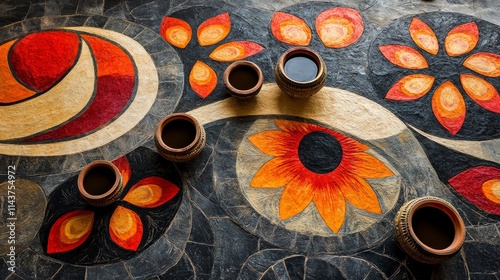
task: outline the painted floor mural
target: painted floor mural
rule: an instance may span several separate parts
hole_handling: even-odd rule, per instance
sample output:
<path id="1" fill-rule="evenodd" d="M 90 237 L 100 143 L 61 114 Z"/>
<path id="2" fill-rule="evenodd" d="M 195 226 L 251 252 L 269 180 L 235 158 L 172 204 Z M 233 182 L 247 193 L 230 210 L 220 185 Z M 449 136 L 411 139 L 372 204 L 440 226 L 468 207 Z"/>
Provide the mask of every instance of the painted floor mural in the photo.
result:
<path id="1" fill-rule="evenodd" d="M 0 254 L 0 279 L 500 279 L 500 22 L 500 1 L 421 0 L 309 1 L 161 1 L 143 0 L 41 1 L 0 1 Z M 394 216 L 405 202 L 421 196 L 439 196 L 456 207 L 466 226 L 466 240 L 460 252 L 448 261 L 435 265 L 422 264 L 409 257 L 398 244 L 393 229 Z M 319 93 L 307 98 L 293 98 L 281 92 L 274 77 L 275 65 L 286 50 L 300 46 L 318 51 L 326 65 L 327 81 Z M 206 130 L 206 145 L 200 155 L 185 163 L 171 163 L 159 154 L 152 137 L 161 118 L 179 111 L 194 116 Z M 90 161 L 112 160 L 122 176 L 124 189 L 117 201 L 103 208 L 90 205 L 78 194 L 78 174 Z M 265 81 L 259 94 L 249 99 L 235 99 L 224 89 L 223 74 L 232 61 L 251 60 L 261 68 Z"/>

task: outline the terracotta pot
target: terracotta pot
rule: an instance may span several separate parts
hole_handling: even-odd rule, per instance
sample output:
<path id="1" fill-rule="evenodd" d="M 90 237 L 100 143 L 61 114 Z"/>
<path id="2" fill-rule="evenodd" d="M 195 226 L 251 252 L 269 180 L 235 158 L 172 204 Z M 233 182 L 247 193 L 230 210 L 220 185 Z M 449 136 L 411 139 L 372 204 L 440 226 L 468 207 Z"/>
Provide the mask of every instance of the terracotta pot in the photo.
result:
<path id="1" fill-rule="evenodd" d="M 402 248 L 410 257 L 420 262 L 430 264 L 436 264 L 446 261 L 459 252 L 465 240 L 465 226 L 463 221 L 456 209 L 448 202 L 440 198 L 428 196 L 411 200 L 404 204 L 398 212 L 394 221 L 394 225 L 396 237 Z"/>
<path id="2" fill-rule="evenodd" d="M 77 182 L 79 191 L 84 200 L 86 200 L 91 205 L 100 207 L 109 205 L 116 201 L 120 196 L 124 188 L 121 174 L 117 167 L 112 162 L 101 160 L 96 160 L 85 166 L 79 174 Z"/>
<path id="3" fill-rule="evenodd" d="M 177 113 L 168 116 L 161 120 L 155 132 L 155 143 L 158 150 L 163 157 L 172 162 L 185 162 L 192 159 L 201 153 L 206 143 L 206 134 L 204 129 L 195 118 L 188 114 L 182 113 Z"/>
<path id="4" fill-rule="evenodd" d="M 223 78 L 224 85 L 226 89 L 232 96 L 243 99 L 255 96 L 260 92 L 263 82 L 263 75 L 261 69 L 255 63 L 248 61 L 243 60 L 234 62 L 227 67 L 224 73 Z"/>
<path id="5" fill-rule="evenodd" d="M 296 47 L 285 52 L 280 58 L 275 69 L 275 80 L 281 91 L 291 96 L 300 98 L 312 96 L 320 90 L 325 85 L 327 73 L 326 65 L 320 55 L 311 49 L 304 47 Z"/>

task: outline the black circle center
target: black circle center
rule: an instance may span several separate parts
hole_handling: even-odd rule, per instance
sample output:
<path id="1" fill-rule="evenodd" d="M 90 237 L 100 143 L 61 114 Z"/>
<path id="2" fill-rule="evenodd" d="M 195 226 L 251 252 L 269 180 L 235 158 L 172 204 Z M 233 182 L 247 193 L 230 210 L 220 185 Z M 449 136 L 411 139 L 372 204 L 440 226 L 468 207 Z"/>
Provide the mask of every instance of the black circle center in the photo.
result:
<path id="1" fill-rule="evenodd" d="M 302 164 L 308 169 L 313 172 L 321 174 L 325 174 L 330 172 L 337 168 L 341 161 L 342 157 L 342 148 L 338 140 L 333 136 L 325 132 L 318 131 L 316 132 L 311 132 L 303 137 L 299 144 L 298 152 L 298 156 Z"/>

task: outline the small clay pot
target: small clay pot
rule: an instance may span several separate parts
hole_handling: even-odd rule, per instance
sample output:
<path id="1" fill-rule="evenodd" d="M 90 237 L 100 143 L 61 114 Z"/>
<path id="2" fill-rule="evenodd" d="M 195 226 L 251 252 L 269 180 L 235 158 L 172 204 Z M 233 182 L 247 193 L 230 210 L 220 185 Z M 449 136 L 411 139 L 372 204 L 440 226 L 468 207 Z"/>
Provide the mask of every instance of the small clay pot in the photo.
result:
<path id="1" fill-rule="evenodd" d="M 159 122 L 154 137 L 156 146 L 161 155 L 166 159 L 173 162 L 185 162 L 192 159 L 201 153 L 206 143 L 206 134 L 204 129 L 193 116 L 183 113 L 176 113 L 165 117 Z"/>
<path id="2" fill-rule="evenodd" d="M 78 189 L 83 199 L 93 206 L 101 207 L 109 205 L 116 201 L 120 196 L 124 188 L 121 174 L 117 167 L 111 162 L 103 160 L 96 160 L 85 166 L 79 174 L 77 182 Z"/>
<path id="3" fill-rule="evenodd" d="M 232 96 L 243 99 L 255 96 L 260 92 L 263 82 L 263 75 L 261 70 L 258 65 L 252 62 L 243 60 L 234 62 L 227 67 L 224 73 L 223 78 L 223 82 L 226 89 Z"/>
<path id="4" fill-rule="evenodd" d="M 281 91 L 291 96 L 300 98 L 312 96 L 322 89 L 326 81 L 327 71 L 325 63 L 319 54 L 311 49 L 304 47 L 295 47 L 285 52 L 280 58 L 275 69 L 275 80 Z"/>
<path id="5" fill-rule="evenodd" d="M 406 203 L 401 207 L 396 216 L 394 221 L 394 225 L 396 237 L 402 248 L 410 257 L 422 263 L 431 264 L 435 264 L 443 262 L 454 256 L 462 247 L 465 240 L 465 234 L 466 232 L 464 223 L 458 212 L 451 204 L 444 200 L 436 197 L 427 196 L 411 200 Z"/>

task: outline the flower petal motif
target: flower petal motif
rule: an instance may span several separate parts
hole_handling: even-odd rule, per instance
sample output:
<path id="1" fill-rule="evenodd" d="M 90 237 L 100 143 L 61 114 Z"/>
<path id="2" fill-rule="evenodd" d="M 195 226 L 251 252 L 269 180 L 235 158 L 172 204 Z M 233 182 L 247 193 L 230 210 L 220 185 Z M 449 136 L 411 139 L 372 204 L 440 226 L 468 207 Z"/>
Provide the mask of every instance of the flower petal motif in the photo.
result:
<path id="1" fill-rule="evenodd" d="M 358 40 L 361 36 L 364 30 L 364 23 L 362 18 L 358 11 L 350 8 L 337 7 L 328 9 L 320 13 L 316 19 L 315 26 L 317 32 L 324 45 L 331 48 L 341 48 L 349 46 Z"/>
<path id="2" fill-rule="evenodd" d="M 466 113 L 466 107 L 465 102 L 459 90 L 450 81 L 446 81 L 437 88 L 432 99 L 432 107 L 434 114 L 441 125 L 454 135 L 459 131 L 463 124 Z"/>
<path id="3" fill-rule="evenodd" d="M 125 187 L 126 186 L 131 175 L 131 168 L 129 163 L 126 157 L 124 156 L 121 157 L 111 162 L 118 168 L 122 176 L 122 183 Z"/>
<path id="4" fill-rule="evenodd" d="M 198 27 L 197 34 L 198 41 L 201 46 L 207 46 L 215 44 L 223 40 L 229 34 L 231 27 L 231 23 L 229 13 L 225 13 L 221 14 L 206 20 Z"/>
<path id="5" fill-rule="evenodd" d="M 498 215 L 500 215 L 500 169 L 492 166 L 477 166 L 466 170 L 454 176 L 448 181 L 453 188 L 464 197 L 472 203 L 484 211 Z"/>
<path id="6" fill-rule="evenodd" d="M 188 45 L 191 40 L 192 36 L 192 30 L 190 25 L 186 21 L 176 18 L 166 16 L 163 19 L 160 28 L 160 35 L 169 43 L 174 46 L 178 48 L 184 48 Z"/>
<path id="7" fill-rule="evenodd" d="M 50 254 L 68 252 L 82 245 L 88 238 L 92 230 L 94 219 L 94 212 L 86 210 L 76 210 L 65 214 L 56 220 L 49 233 L 47 248 L 47 253 Z"/>
<path id="8" fill-rule="evenodd" d="M 426 60 L 419 52 L 412 48 L 407 46 L 399 45 L 386 45 L 378 47 L 379 49 L 386 59 L 387 59 L 392 63 L 398 66 L 408 69 L 423 69 L 428 68 L 428 64 Z"/>
<path id="9" fill-rule="evenodd" d="M 429 53 L 435 55 L 439 52 L 439 44 L 436 36 L 434 32 L 426 23 L 416 17 L 412 19 L 409 27 L 410 35 L 413 40 L 420 48 Z"/>
<path id="10" fill-rule="evenodd" d="M 479 36 L 479 31 L 477 26 L 475 22 L 472 22 L 460 25 L 452 29 L 447 35 L 445 39 L 445 50 L 449 56 L 457 56 L 465 54 L 469 52 L 474 49 L 478 42 Z"/>
<path id="11" fill-rule="evenodd" d="M 141 220 L 139 216 L 133 211 L 129 209 L 122 206 L 118 206 L 113 213 L 110 220 L 109 226 L 109 230 L 110 236 L 113 242 L 122 248 L 128 250 L 133 251 L 137 250 L 141 242 L 143 234 L 143 225 Z"/>
<path id="12" fill-rule="evenodd" d="M 236 41 L 234 42 L 230 42 L 219 46 L 208 56 L 213 60 L 224 62 L 229 62 L 243 59 L 253 55 L 262 51 L 265 48 L 256 43 L 247 41 Z"/>
<path id="13" fill-rule="evenodd" d="M 332 184 L 329 182 L 325 182 L 323 193 L 315 192 L 313 200 L 316 207 L 320 215 L 324 219 L 325 223 L 333 232 L 337 233 L 340 229 L 344 223 L 346 214 L 346 203 L 345 198 L 338 185 Z"/>
<path id="14" fill-rule="evenodd" d="M 189 77 L 189 82 L 191 87 L 200 97 L 205 98 L 212 93 L 215 88 L 217 84 L 217 76 L 214 70 L 208 65 L 200 61 L 196 61 L 191 70 Z"/>
<path id="15" fill-rule="evenodd" d="M 381 214 L 382 212 L 377 196 L 369 184 L 364 179 L 352 174 L 352 175 L 341 174 L 339 171 L 339 176 L 344 183 L 341 188 L 342 193 L 346 200 L 350 202 L 355 207 L 372 213 Z"/>
<path id="16" fill-rule="evenodd" d="M 473 75 L 465 74 L 461 74 L 460 78 L 462 86 L 468 95 L 479 105 L 484 108 L 488 110 L 496 113 L 500 113 L 500 97 L 498 92 L 493 85 L 484 79 Z"/>
<path id="17" fill-rule="evenodd" d="M 2 81 L 0 84 L 0 104 L 7 104 L 21 101 L 30 97 L 36 94 L 36 91 L 29 89 L 23 85 L 14 77 L 12 72 L 10 68 L 8 56 L 10 48 L 16 43 L 16 39 L 0 45 L 0 80 Z"/>
<path id="18" fill-rule="evenodd" d="M 271 21 L 271 29 L 272 33 L 276 39 L 280 41 L 291 45 L 302 46 L 308 46 L 311 40 L 312 34 L 309 26 L 305 23 L 306 22 L 297 16 L 282 12 L 275 12 Z"/>
<path id="19" fill-rule="evenodd" d="M 300 213 L 309 205 L 313 198 L 314 186 L 306 178 L 297 176 L 295 180 L 290 181 L 284 188 L 280 198 L 279 211 L 280 220 L 284 220 L 292 217 Z"/>
<path id="20" fill-rule="evenodd" d="M 463 65 L 471 70 L 488 77 L 500 77 L 500 55 L 491 53 L 484 52 L 480 52 L 474 54 L 470 56 L 464 61 Z"/>
<path id="21" fill-rule="evenodd" d="M 415 100 L 423 96 L 428 93 L 432 86 L 434 82 L 435 78 L 429 75 L 421 74 L 412 74 L 404 77 L 393 85 L 386 94 L 385 98 L 391 100 L 404 101 Z"/>
<path id="22" fill-rule="evenodd" d="M 274 157 L 263 165 L 256 173 L 250 184 L 251 187 L 260 188 L 283 188 L 279 204 L 279 216 L 281 220 L 292 218 L 300 213 L 313 202 L 318 212 L 332 232 L 338 232 L 343 225 L 346 213 L 346 200 L 350 202 L 353 206 L 371 213 L 380 214 L 382 211 L 377 196 L 365 178 L 384 178 L 394 175 L 384 163 L 366 152 L 369 147 L 355 140 L 327 128 L 318 125 L 285 120 L 275 120 L 276 125 L 281 129 L 261 132 L 249 137 L 249 141 L 263 152 Z M 338 164 L 328 171 L 316 170 L 307 163 L 309 159 L 301 158 L 305 155 L 299 151 L 304 139 L 312 135 L 326 135 L 330 135 L 323 141 L 333 141 L 341 146 L 329 145 L 320 147 L 331 150 L 335 148 L 334 152 L 342 156 Z M 306 156 L 313 160 L 318 160 L 313 153 Z"/>
<path id="23" fill-rule="evenodd" d="M 145 208 L 154 208 L 162 205 L 172 199 L 181 190 L 175 184 L 162 178 L 153 176 L 154 177 L 148 177 L 140 181 L 131 188 L 123 200 L 128 202 L 134 205 Z"/>

